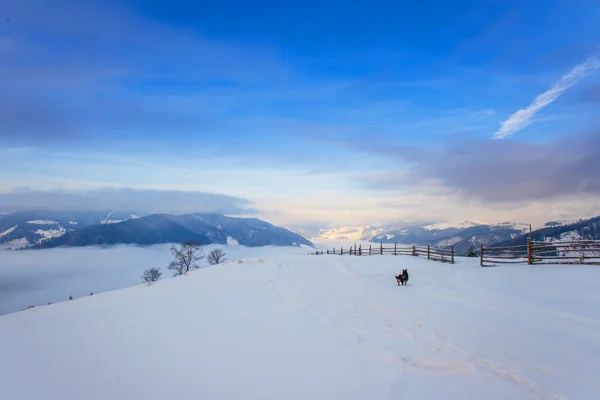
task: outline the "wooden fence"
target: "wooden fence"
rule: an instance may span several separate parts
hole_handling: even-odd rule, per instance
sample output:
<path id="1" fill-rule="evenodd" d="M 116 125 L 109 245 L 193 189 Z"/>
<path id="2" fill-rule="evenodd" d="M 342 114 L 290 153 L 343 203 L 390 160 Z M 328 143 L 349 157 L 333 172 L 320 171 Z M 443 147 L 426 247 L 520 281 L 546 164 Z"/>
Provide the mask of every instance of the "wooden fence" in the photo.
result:
<path id="1" fill-rule="evenodd" d="M 481 244 L 480 251 L 480 264 L 482 267 L 500 264 L 521 264 L 526 263 L 531 265 L 536 264 L 577 264 L 600 265 L 600 241 L 589 240 L 550 242 L 528 241 L 527 245 L 490 248 L 485 248 Z"/>
<path id="2" fill-rule="evenodd" d="M 453 264 L 455 254 L 453 245 L 450 249 L 444 249 L 427 246 L 398 246 L 396 242 L 393 246 L 384 247 L 383 242 L 376 246 L 369 245 L 369 248 L 354 245 L 346 249 L 342 247 L 338 249 L 334 248 L 330 250 L 321 250 L 309 254 L 314 255 L 350 255 L 359 256 L 382 255 L 399 255 L 422 256 L 430 260 L 451 263 Z"/>

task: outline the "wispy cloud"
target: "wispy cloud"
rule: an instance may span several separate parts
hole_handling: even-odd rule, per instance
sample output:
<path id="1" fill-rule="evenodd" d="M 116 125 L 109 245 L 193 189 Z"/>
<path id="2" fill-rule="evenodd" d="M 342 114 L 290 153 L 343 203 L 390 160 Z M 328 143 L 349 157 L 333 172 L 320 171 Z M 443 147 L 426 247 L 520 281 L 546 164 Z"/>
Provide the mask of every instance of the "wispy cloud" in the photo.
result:
<path id="1" fill-rule="evenodd" d="M 574 67 L 570 72 L 563 76 L 547 91 L 537 96 L 533 102 L 529 107 L 519 110 L 513 114 L 503 123 L 501 127 L 493 136 L 494 139 L 503 139 L 511 136 L 528 126 L 532 121 L 532 117 L 539 111 L 556 100 L 560 96 L 568 89 L 578 83 L 587 76 L 596 71 L 600 66 L 600 58 L 597 53 L 580 64 Z"/>

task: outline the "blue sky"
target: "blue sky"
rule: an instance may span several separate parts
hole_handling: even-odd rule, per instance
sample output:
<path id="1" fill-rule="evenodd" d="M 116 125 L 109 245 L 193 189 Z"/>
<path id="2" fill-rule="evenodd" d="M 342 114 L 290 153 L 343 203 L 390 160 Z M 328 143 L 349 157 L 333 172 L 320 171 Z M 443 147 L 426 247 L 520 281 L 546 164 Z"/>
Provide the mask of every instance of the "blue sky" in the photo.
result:
<path id="1" fill-rule="evenodd" d="M 124 196 L 133 190 L 161 200 L 143 205 L 149 211 L 185 212 L 209 210 L 254 215 L 288 226 L 309 223 L 377 223 L 419 218 L 438 219 L 519 220 L 530 222 L 599 215 L 597 166 L 600 81 L 598 57 L 600 6 L 596 1 L 486 1 L 362 2 L 320 1 L 287 2 L 94 0 L 84 1 L 0 0 L 0 211 L 13 211 L 14 191 L 40 199 L 39 207 L 62 207 L 60 200 L 48 205 L 48 192 L 82 194 L 114 192 Z M 225 195 L 223 209 L 215 208 L 214 194 Z M 193 205 L 178 200 L 190 192 L 197 196 Z M 167 205 L 158 191 L 169 193 L 173 201 Z M 98 207 L 102 204 L 82 201 L 82 207 Z"/>

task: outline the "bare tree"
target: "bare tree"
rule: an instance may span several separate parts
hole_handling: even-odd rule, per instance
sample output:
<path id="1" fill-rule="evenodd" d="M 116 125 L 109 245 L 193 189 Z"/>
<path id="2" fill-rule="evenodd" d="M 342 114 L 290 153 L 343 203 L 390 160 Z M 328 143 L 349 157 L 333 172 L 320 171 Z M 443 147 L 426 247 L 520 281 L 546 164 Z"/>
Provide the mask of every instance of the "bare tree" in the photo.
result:
<path id="1" fill-rule="evenodd" d="M 214 249 L 209 253 L 207 258 L 208 262 L 210 265 L 214 265 L 219 264 L 225 261 L 226 261 L 225 256 L 226 255 L 224 251 L 220 249 Z"/>
<path id="2" fill-rule="evenodd" d="M 153 267 L 148 269 L 143 272 L 142 279 L 146 282 L 154 282 L 158 280 L 162 274 L 160 271 L 160 268 L 157 268 Z"/>
<path id="3" fill-rule="evenodd" d="M 174 276 L 182 275 L 192 269 L 200 268 L 198 267 L 197 262 L 204 258 L 204 253 L 200 244 L 192 241 L 188 241 L 178 246 L 173 246 L 170 250 L 175 259 L 169 264 L 168 269 L 176 271 L 175 272 Z"/>

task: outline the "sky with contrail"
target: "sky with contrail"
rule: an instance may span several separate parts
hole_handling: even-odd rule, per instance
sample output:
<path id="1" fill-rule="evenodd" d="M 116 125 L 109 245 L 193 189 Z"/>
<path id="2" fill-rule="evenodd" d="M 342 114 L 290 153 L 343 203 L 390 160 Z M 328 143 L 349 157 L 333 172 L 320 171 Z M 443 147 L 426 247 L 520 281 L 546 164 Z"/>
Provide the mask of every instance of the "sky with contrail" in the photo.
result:
<path id="1" fill-rule="evenodd" d="M 594 74 L 600 63 L 599 0 L 572 0 L 524 1 L 458 0 L 454 1 L 310 0 L 295 2 L 226 0 L 210 3 L 192 0 L 0 0 L 0 214 L 25 209 L 96 209 L 102 207 L 167 213 L 216 212 L 239 216 L 256 216 L 281 226 L 341 224 L 374 225 L 405 220 L 433 220 L 526 221 L 535 223 L 600 215 L 600 157 L 600 74 Z M 543 125 L 536 122 L 548 110 L 558 117 Z M 527 126 L 527 135 L 514 135 Z"/>
<path id="2" fill-rule="evenodd" d="M 590 57 L 582 63 L 576 66 L 563 76 L 547 91 L 537 96 L 533 102 L 526 108 L 519 110 L 510 116 L 507 120 L 503 122 L 501 127 L 493 136 L 494 139 L 502 139 L 510 137 L 526 127 L 531 123 L 534 115 L 557 99 L 567 90 L 600 68 L 600 59 L 597 54 Z"/>

